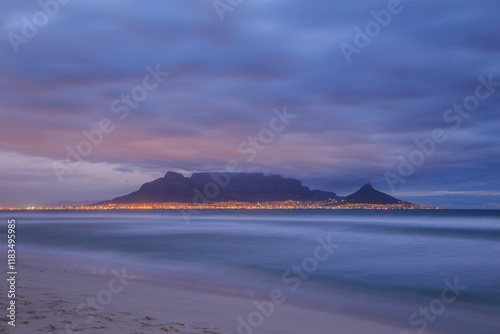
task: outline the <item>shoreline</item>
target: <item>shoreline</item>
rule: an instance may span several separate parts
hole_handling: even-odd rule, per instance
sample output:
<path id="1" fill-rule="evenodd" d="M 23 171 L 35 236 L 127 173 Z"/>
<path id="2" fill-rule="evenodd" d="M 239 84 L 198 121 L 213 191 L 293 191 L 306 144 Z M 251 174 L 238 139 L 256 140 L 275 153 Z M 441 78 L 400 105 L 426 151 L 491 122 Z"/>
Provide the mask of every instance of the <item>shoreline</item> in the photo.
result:
<path id="1" fill-rule="evenodd" d="M 7 326 L 11 333 L 41 332 L 54 333 L 178 333 L 214 334 L 261 333 L 277 334 L 281 333 L 298 334 L 306 333 L 325 334 L 335 332 L 353 334 L 361 333 L 386 334 L 392 333 L 398 334 L 406 329 L 394 327 L 334 313 L 317 311 L 286 304 L 276 304 L 273 312 L 263 304 L 259 308 L 249 299 L 176 288 L 168 285 L 145 281 L 138 275 L 131 276 L 120 266 L 107 270 L 95 270 L 92 275 L 72 264 L 63 270 L 68 263 L 64 256 L 57 258 L 48 258 L 44 255 L 24 253 L 19 265 L 18 295 L 16 327 Z M 261 312 L 260 319 L 256 312 Z M 43 265 L 42 259 L 47 260 Z M 252 327 L 252 323 L 259 326 Z"/>
<path id="2" fill-rule="evenodd" d="M 428 323 L 428 333 L 459 334 L 480 328 L 482 333 L 495 333 L 497 304 L 485 295 L 498 290 L 491 279 L 483 289 L 483 277 L 460 268 L 475 267 L 493 275 L 499 272 L 478 258 L 473 262 L 460 263 L 469 256 L 461 247 L 466 242 L 476 245 L 483 239 L 484 255 L 496 250 L 499 234 L 497 222 L 486 213 L 474 216 L 488 218 L 471 223 L 461 212 L 452 212 L 451 216 L 461 215 L 457 221 L 437 212 L 394 213 L 384 212 L 365 213 L 358 211 L 352 219 L 349 212 L 300 214 L 283 210 L 280 214 L 262 213 L 248 216 L 244 211 L 230 210 L 227 216 L 222 211 L 203 213 L 189 225 L 184 225 L 178 213 L 153 212 L 125 213 L 116 212 L 76 213 L 25 212 L 19 215 L 18 284 L 18 328 L 8 332 L 87 333 L 160 333 L 164 332 L 194 334 L 313 333 L 368 333 L 401 334 L 413 333 L 418 327 L 408 317 L 433 302 L 443 290 L 444 279 L 454 280 L 471 287 L 441 314 Z M 316 255 L 317 236 L 329 236 L 344 243 L 330 264 L 321 267 L 310 281 L 298 271 L 284 279 L 282 275 L 294 265 L 304 268 L 307 256 Z M 445 240 L 448 247 L 442 253 L 453 260 L 448 269 L 419 259 L 422 255 L 419 244 L 441 245 Z M 421 222 L 421 216 L 428 215 L 442 218 Z M 280 289 L 287 299 L 282 304 L 280 296 L 272 293 Z M 6 328 L 7 322 L 0 322 L 0 329 Z M 431 260 L 435 253 L 424 253 Z M 126 286 L 120 282 L 126 276 Z"/>

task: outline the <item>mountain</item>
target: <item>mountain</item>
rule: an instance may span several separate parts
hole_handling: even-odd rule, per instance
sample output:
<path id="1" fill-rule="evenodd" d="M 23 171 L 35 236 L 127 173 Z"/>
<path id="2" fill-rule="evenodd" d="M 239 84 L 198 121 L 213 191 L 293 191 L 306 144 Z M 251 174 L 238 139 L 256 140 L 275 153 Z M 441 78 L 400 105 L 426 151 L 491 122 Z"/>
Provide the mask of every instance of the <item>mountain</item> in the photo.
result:
<path id="1" fill-rule="evenodd" d="M 189 203 L 196 202 L 200 203 L 236 201 L 245 202 L 278 201 L 292 200 L 301 201 L 322 201 L 330 199 L 339 199 L 335 193 L 323 191 L 313 191 L 302 185 L 301 181 L 276 175 L 265 175 L 261 173 L 195 173 L 190 177 L 186 177 L 181 174 L 168 171 L 164 177 L 145 184 L 139 190 L 103 203 L 119 204 L 165 202 L 180 202 Z"/>
<path id="2" fill-rule="evenodd" d="M 345 197 L 339 197 L 335 193 L 321 190 L 311 190 L 296 179 L 287 178 L 277 175 L 265 175 L 261 173 L 195 173 L 190 177 L 186 177 L 181 174 L 169 171 L 164 177 L 144 184 L 136 191 L 124 196 L 118 197 L 110 201 L 101 202 L 100 204 L 162 203 L 167 202 L 191 203 L 226 202 L 232 201 L 241 202 L 267 202 L 293 200 L 298 201 L 326 201 L 333 200 L 340 201 L 345 204 L 403 204 L 406 203 L 382 192 L 376 190 L 369 184 L 365 185 L 355 193 Z"/>
<path id="3" fill-rule="evenodd" d="M 376 190 L 372 186 L 370 183 L 366 184 L 356 192 L 350 195 L 343 198 L 344 202 L 358 204 L 362 203 L 369 204 L 400 204 L 404 202 L 384 193 Z"/>

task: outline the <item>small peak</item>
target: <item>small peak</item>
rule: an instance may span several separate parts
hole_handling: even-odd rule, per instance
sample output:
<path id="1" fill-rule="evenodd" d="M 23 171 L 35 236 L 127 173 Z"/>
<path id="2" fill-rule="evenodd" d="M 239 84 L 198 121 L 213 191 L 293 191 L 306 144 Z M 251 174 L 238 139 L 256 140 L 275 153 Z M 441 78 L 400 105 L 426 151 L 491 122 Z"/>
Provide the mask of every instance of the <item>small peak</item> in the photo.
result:
<path id="1" fill-rule="evenodd" d="M 184 179 L 184 176 L 182 174 L 170 171 L 169 171 L 165 174 L 164 178 L 170 180 L 177 180 Z"/>
<path id="2" fill-rule="evenodd" d="M 365 190 L 363 191 L 370 190 L 374 190 L 373 186 L 369 183 L 365 184 L 360 190 Z"/>

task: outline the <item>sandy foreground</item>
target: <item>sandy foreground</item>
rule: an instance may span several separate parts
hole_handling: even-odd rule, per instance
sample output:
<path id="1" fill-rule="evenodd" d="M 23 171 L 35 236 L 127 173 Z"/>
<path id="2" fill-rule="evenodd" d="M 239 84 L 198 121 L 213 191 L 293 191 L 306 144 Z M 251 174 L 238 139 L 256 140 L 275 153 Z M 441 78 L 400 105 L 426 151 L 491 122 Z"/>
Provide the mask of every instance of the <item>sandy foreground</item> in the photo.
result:
<path id="1" fill-rule="evenodd" d="M 15 333 L 108 333 L 126 334 L 153 333 L 251 334 L 255 333 L 292 334 L 333 334 L 400 334 L 402 329 L 330 313 L 325 313 L 293 306 L 286 303 L 276 305 L 271 315 L 259 316 L 252 299 L 246 299 L 182 289 L 146 280 L 142 277 L 129 275 L 124 281 L 119 268 L 109 270 L 80 270 L 73 267 L 55 268 L 35 257 L 25 261 L 18 267 L 16 327 L 9 326 L 4 314 L 0 323 L 0 332 Z M 1 303 L 2 313 L 6 314 L 6 286 L 5 281 L 2 285 L 2 294 Z M 241 325 L 238 318 L 250 321 L 253 313 L 255 327 Z M 6 275 L 4 270 L 2 276 Z"/>

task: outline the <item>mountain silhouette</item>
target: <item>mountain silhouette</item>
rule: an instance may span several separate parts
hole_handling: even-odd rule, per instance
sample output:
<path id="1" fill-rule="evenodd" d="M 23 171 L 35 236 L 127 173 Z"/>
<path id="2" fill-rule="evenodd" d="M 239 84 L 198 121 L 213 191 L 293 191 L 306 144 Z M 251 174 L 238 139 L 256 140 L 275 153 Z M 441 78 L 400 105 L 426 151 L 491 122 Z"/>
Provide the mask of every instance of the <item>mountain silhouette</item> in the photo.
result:
<path id="1" fill-rule="evenodd" d="M 195 173 L 190 177 L 186 177 L 181 174 L 173 172 L 167 172 L 165 176 L 143 185 L 139 190 L 103 203 L 123 204 L 136 203 L 169 202 L 196 202 L 200 203 L 236 201 L 245 202 L 278 201 L 292 200 L 301 201 L 319 201 L 339 198 L 335 193 L 323 191 L 312 191 L 307 187 L 303 186 L 301 181 L 294 179 L 284 178 L 278 175 L 271 175 L 267 176 L 262 173 Z"/>
<path id="2" fill-rule="evenodd" d="M 302 185 L 301 181 L 291 178 L 285 178 L 279 175 L 265 175 L 261 173 L 195 173 L 188 177 L 178 173 L 169 171 L 164 177 L 144 184 L 136 191 L 124 196 L 118 197 L 112 200 L 99 203 L 100 204 L 160 203 L 165 202 L 192 203 L 225 202 L 233 201 L 240 202 L 264 202 L 293 200 L 298 201 L 326 201 L 335 200 L 355 204 L 399 204 L 404 202 L 382 192 L 376 190 L 369 184 L 364 185 L 360 190 L 346 197 L 339 197 L 333 192 L 318 190 L 312 190 Z"/>
<path id="3" fill-rule="evenodd" d="M 404 202 L 389 195 L 374 189 L 371 184 L 367 183 L 356 192 L 348 196 L 344 197 L 344 201 L 347 203 L 359 204 L 363 203 L 368 204 L 387 204 L 385 205 L 394 204 L 400 204 Z"/>

